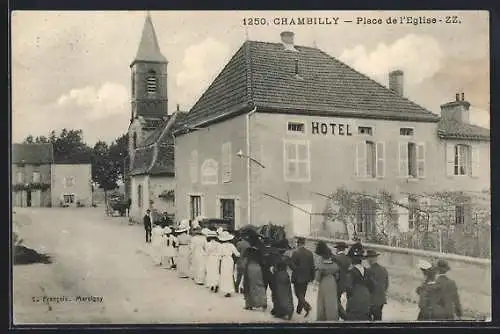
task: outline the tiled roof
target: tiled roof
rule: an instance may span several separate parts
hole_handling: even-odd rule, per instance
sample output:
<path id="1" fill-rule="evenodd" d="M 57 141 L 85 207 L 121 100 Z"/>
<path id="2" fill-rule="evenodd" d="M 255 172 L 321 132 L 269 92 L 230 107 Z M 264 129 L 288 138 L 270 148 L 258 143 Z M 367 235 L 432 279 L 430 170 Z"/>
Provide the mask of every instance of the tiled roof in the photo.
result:
<path id="1" fill-rule="evenodd" d="M 26 144 L 13 144 L 12 149 L 12 163 L 15 164 L 25 163 L 26 164 L 52 164 L 54 161 L 53 152 L 53 148 L 52 144 Z"/>
<path id="2" fill-rule="evenodd" d="M 297 52 L 285 51 L 282 44 L 252 41 L 246 41 L 191 109 L 186 123 L 191 125 L 231 113 L 235 113 L 252 106 L 268 112 L 300 112 L 323 115 L 342 116 L 436 122 L 440 117 L 401 96 L 322 51 L 316 48 L 296 46 Z M 298 77 L 296 73 L 296 66 L 298 70 Z"/>
<path id="3" fill-rule="evenodd" d="M 167 59 L 163 55 L 160 50 L 157 38 L 153 24 L 149 13 L 146 17 L 137 53 L 135 58 L 132 64 L 137 61 L 157 62 L 166 63 Z"/>
<path id="4" fill-rule="evenodd" d="M 174 143 L 172 137 L 167 140 L 163 140 L 163 142 L 157 145 L 157 156 L 155 162 L 149 171 L 149 174 L 155 175 L 164 174 L 172 176 L 175 174 L 174 161 Z"/>
<path id="5" fill-rule="evenodd" d="M 133 160 L 133 164 L 130 173 L 132 175 L 137 175 L 146 174 L 151 166 L 153 162 L 154 158 L 154 154 L 155 146 L 149 146 L 149 147 L 137 149 L 135 151 L 135 156 Z"/>
<path id="6" fill-rule="evenodd" d="M 475 140 L 479 140 L 490 141 L 490 130 L 476 125 L 464 123 L 454 120 L 449 120 L 441 119 L 438 124 L 438 137 L 445 139 L 460 139 Z"/>

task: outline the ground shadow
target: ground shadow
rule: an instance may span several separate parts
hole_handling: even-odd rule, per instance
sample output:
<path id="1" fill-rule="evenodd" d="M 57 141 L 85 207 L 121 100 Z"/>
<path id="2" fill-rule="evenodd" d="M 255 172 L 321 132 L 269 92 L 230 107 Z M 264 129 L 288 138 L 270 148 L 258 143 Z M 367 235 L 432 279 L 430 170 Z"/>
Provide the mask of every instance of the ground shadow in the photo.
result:
<path id="1" fill-rule="evenodd" d="M 52 263 L 52 258 L 48 255 L 39 253 L 36 251 L 27 247 L 20 245 L 16 245 L 14 248 L 14 258 L 13 265 L 24 265 L 33 264 L 37 263 L 48 264 Z"/>

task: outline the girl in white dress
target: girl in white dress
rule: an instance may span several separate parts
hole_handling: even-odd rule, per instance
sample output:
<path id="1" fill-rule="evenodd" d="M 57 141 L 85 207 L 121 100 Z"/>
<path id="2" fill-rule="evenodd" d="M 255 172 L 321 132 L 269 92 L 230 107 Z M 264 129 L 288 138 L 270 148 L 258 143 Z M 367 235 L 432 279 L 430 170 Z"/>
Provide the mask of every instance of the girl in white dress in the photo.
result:
<path id="1" fill-rule="evenodd" d="M 166 269 L 171 269 L 175 266 L 175 262 L 177 242 L 177 238 L 173 235 L 170 227 L 164 227 L 163 244 L 163 252 L 164 250 L 162 262 Z"/>
<path id="2" fill-rule="evenodd" d="M 220 273 L 219 272 L 220 257 L 219 250 L 220 244 L 217 239 L 217 233 L 214 231 L 209 231 L 207 235 L 206 259 L 206 279 L 205 284 L 211 291 L 215 292 L 219 282 Z"/>
<path id="3" fill-rule="evenodd" d="M 193 230 L 194 235 L 192 236 L 190 247 L 191 247 L 192 263 L 192 268 L 193 278 L 196 283 L 202 285 L 205 281 L 205 274 L 206 264 L 205 262 L 207 241 L 205 236 L 201 232 L 201 228 L 196 226 Z"/>
<path id="4" fill-rule="evenodd" d="M 178 244 L 178 254 L 176 263 L 178 276 L 182 278 L 186 278 L 189 276 L 190 258 L 190 248 L 191 236 L 188 235 L 189 221 L 183 221 L 176 231 Z"/>
<path id="5" fill-rule="evenodd" d="M 152 230 L 151 242 L 152 246 L 152 252 L 153 260 L 156 265 L 161 266 L 162 264 L 162 243 L 163 229 L 159 224 L 155 224 L 153 229 Z"/>
<path id="6" fill-rule="evenodd" d="M 230 297 L 232 293 L 235 293 L 234 270 L 234 264 L 233 255 L 239 257 L 240 255 L 234 244 L 231 243 L 231 240 L 235 237 L 226 231 L 225 231 L 220 234 L 218 238 L 221 243 L 220 248 L 221 263 L 220 278 L 220 283 L 219 287 L 221 292 L 223 293 L 225 297 Z"/>

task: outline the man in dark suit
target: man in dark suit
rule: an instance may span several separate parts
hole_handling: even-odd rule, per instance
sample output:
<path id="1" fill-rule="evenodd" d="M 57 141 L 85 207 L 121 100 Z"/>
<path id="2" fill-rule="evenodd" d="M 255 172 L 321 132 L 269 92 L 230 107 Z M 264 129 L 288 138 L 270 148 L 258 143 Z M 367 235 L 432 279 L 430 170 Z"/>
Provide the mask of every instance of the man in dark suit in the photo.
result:
<path id="1" fill-rule="evenodd" d="M 151 241 L 152 225 L 152 221 L 151 212 L 148 208 L 146 211 L 146 213 L 143 219 L 144 226 L 146 234 L 146 243 L 150 243 Z"/>
<path id="2" fill-rule="evenodd" d="M 335 244 L 336 253 L 334 256 L 334 260 L 338 265 L 340 270 L 339 272 L 337 292 L 338 301 L 339 309 L 339 313 L 343 318 L 345 311 L 342 305 L 341 300 L 342 295 L 346 292 L 346 285 L 347 275 L 349 271 L 351 264 L 351 259 L 347 256 L 347 252 L 348 246 L 345 242 L 339 242 Z"/>
<path id="3" fill-rule="evenodd" d="M 383 308 L 387 301 L 386 295 L 389 286 L 388 271 L 376 261 L 379 255 L 380 254 L 373 250 L 368 250 L 365 256 L 370 266 L 367 270 L 367 277 L 370 281 L 370 317 L 372 321 L 378 321 L 382 320 L 382 314 Z"/>
<path id="4" fill-rule="evenodd" d="M 294 287 L 294 291 L 298 301 L 296 312 L 300 314 L 303 308 L 306 311 L 305 316 L 307 317 L 311 309 L 310 305 L 305 299 L 307 288 L 309 283 L 314 280 L 315 270 L 314 258 L 313 253 L 305 248 L 305 239 L 300 236 L 297 240 L 297 250 L 292 254 L 291 261 L 293 263 L 292 280 Z"/>
<path id="5" fill-rule="evenodd" d="M 455 281 L 447 277 L 446 273 L 450 270 L 449 263 L 445 260 L 439 259 L 435 267 L 437 272 L 436 283 L 440 286 L 443 293 L 444 305 L 444 320 L 451 320 L 460 319 L 462 316 L 462 309 L 459 296 L 457 287 Z"/>

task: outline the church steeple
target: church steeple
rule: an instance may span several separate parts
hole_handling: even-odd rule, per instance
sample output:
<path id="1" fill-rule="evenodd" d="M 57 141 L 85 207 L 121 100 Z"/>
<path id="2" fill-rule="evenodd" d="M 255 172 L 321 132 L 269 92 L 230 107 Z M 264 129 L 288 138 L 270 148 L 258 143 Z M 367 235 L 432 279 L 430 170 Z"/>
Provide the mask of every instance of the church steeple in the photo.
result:
<path id="1" fill-rule="evenodd" d="M 141 39 L 139 45 L 136 56 L 132 62 L 130 66 L 132 67 L 136 62 L 147 62 L 164 63 L 168 63 L 166 58 L 161 52 L 158 42 L 157 36 L 150 15 L 148 11 L 143 27 Z"/>
<path id="2" fill-rule="evenodd" d="M 135 119 L 141 117 L 147 122 L 147 128 L 153 128 L 157 126 L 151 124 L 156 124 L 168 115 L 168 99 L 167 82 L 168 76 L 167 69 L 168 63 L 166 58 L 161 52 L 150 14 L 148 13 L 146 16 L 139 45 L 136 56 L 130 65 L 131 71 L 131 123 Z"/>

